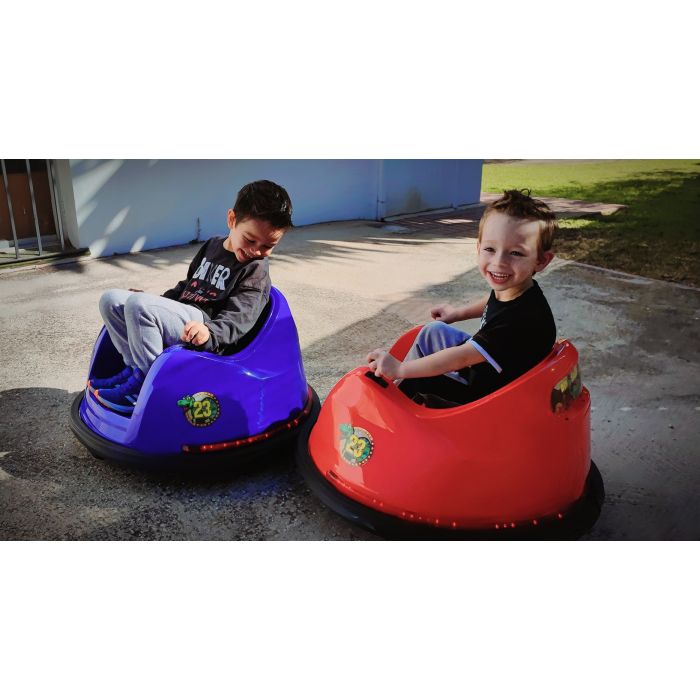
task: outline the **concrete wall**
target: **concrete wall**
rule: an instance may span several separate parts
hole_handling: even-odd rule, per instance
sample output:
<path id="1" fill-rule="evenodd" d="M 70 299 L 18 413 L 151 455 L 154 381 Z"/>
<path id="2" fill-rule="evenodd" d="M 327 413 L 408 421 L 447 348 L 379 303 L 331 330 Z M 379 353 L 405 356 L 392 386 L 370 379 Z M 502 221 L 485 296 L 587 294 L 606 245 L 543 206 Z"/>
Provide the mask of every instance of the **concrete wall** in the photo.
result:
<path id="1" fill-rule="evenodd" d="M 73 160 L 59 162 L 57 168 L 65 227 L 73 246 L 89 248 L 92 255 L 97 256 L 182 244 L 194 238 L 199 217 L 202 239 L 226 233 L 225 216 L 241 186 L 256 179 L 272 179 L 288 189 L 294 208 L 293 223 L 300 225 L 337 220 L 364 219 L 372 220 L 397 213 L 406 213 L 479 201 L 482 161 L 323 160 Z"/>
<path id="2" fill-rule="evenodd" d="M 381 166 L 383 173 L 383 189 L 380 193 L 380 203 L 379 214 L 380 218 L 435 209 L 453 207 L 478 202 L 480 197 L 482 160 L 384 160 Z"/>

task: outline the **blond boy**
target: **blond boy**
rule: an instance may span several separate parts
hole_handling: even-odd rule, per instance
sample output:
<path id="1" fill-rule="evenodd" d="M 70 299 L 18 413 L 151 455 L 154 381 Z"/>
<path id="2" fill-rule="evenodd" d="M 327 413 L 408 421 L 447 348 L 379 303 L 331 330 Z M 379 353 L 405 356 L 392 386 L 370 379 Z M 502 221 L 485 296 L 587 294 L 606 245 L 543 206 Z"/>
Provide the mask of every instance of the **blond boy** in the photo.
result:
<path id="1" fill-rule="evenodd" d="M 550 263 L 553 257 L 551 249 L 557 226 L 554 214 L 543 202 L 533 199 L 527 191 L 510 190 L 487 207 L 480 222 L 477 245 L 479 270 L 491 289 L 489 294 L 464 306 L 441 305 L 431 309 L 432 322 L 423 327 L 406 358 L 401 362 L 380 348 L 367 355 L 368 366 L 378 376 L 400 381 L 404 393 L 424 399 L 426 395 L 436 396 L 453 404 L 467 403 L 493 392 L 535 366 L 550 352 L 556 337 L 555 323 L 548 303 L 533 277 Z M 481 317 L 480 329 L 472 336 L 449 325 L 455 322 Z"/>

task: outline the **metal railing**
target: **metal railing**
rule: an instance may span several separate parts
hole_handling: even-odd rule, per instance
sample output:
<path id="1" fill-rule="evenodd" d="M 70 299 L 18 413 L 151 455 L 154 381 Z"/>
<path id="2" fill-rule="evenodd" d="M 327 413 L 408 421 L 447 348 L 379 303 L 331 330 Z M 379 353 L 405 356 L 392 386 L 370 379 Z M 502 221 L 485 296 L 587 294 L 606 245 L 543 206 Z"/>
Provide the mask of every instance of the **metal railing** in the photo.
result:
<path id="1" fill-rule="evenodd" d="M 7 203 L 7 208 L 12 235 L 16 260 L 20 259 L 21 253 L 34 255 L 35 251 L 31 248 L 32 238 L 18 239 L 16 222 L 5 159 L 0 159 L 0 164 Z M 58 205 L 59 201 L 54 170 L 54 162 L 46 159 L 46 172 L 54 226 L 61 252 L 66 250 L 63 226 Z M 45 253 L 37 208 L 37 202 L 34 179 L 29 159 L 25 159 L 26 172 L 33 217 L 36 245 L 36 257 L 43 257 Z M 53 232 L 49 235 L 54 236 Z"/>

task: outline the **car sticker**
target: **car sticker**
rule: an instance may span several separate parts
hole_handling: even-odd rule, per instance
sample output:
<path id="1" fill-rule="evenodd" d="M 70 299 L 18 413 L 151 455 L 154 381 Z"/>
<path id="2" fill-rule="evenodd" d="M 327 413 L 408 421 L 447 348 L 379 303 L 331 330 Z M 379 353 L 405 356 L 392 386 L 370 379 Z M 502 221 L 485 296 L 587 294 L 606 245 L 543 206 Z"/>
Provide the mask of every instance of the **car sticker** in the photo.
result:
<path id="1" fill-rule="evenodd" d="M 196 427 L 208 427 L 217 420 L 221 412 L 219 400 L 212 393 L 200 391 L 191 395 L 187 395 L 178 401 L 177 405 L 183 408 L 185 418 L 192 425 Z"/>
<path id="2" fill-rule="evenodd" d="M 356 427 L 345 423 L 340 425 L 340 453 L 342 458 L 348 463 L 354 466 L 360 466 L 366 463 L 372 455 L 373 451 L 373 439 L 369 432 L 362 428 Z"/>

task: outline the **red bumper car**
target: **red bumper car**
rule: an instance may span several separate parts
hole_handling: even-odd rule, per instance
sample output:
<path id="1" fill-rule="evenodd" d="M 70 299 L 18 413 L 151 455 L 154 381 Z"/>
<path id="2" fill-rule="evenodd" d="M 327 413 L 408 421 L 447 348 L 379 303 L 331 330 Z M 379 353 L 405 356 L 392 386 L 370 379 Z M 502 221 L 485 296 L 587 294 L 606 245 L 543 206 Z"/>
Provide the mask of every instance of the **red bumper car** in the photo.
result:
<path id="1" fill-rule="evenodd" d="M 314 426 L 310 420 L 298 441 L 297 462 L 311 490 L 330 508 L 358 525 L 385 536 L 403 538 L 440 538 L 444 537 L 546 539 L 578 537 L 590 529 L 599 516 L 604 497 L 603 481 L 590 455 L 590 395 L 582 385 L 578 365 L 578 352 L 570 342 L 561 340 L 541 363 L 503 388 L 477 401 L 451 408 L 430 408 L 416 403 L 392 383 L 376 377 L 362 366 L 344 376 L 328 395 Z M 399 339 L 390 352 L 402 360 L 420 329 L 414 328 Z"/>

